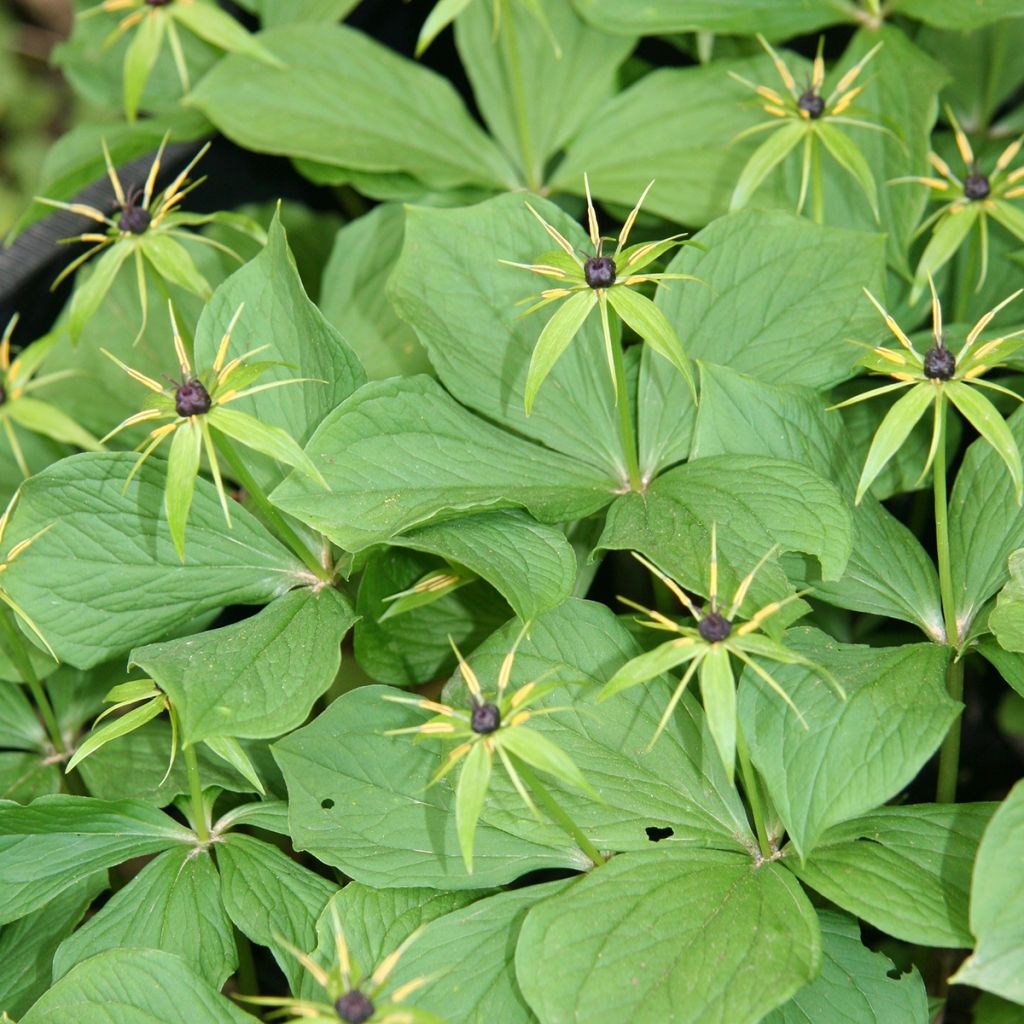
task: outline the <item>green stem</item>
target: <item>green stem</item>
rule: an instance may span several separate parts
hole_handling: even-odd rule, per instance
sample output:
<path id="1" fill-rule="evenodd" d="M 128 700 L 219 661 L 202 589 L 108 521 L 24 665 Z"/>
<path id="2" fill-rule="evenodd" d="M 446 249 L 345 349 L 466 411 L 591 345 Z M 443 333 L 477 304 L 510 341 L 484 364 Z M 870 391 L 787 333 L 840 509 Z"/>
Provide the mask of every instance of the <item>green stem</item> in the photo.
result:
<path id="1" fill-rule="evenodd" d="M 516 14 L 509 8 L 502 20 L 503 36 L 506 43 L 507 61 L 511 83 L 516 127 L 527 186 L 531 191 L 537 192 L 541 185 L 540 169 L 536 166 L 530 130 L 522 68 L 519 56 L 518 43 L 514 19 Z"/>
<path id="2" fill-rule="evenodd" d="M 576 842 L 580 850 L 596 865 L 603 864 L 607 861 L 546 788 L 521 759 L 516 758 L 516 770 L 523 781 L 554 822 Z"/>
<path id="3" fill-rule="evenodd" d="M 324 568 L 279 511 L 270 502 L 268 497 L 243 462 L 233 444 L 222 432 L 212 429 L 217 448 L 229 464 L 235 477 L 253 500 L 271 527 L 302 561 L 311 572 L 324 582 L 330 582 L 331 578 L 330 571 Z"/>
<path id="4" fill-rule="evenodd" d="M 192 807 L 192 813 L 193 823 L 197 837 L 201 843 L 208 843 L 210 837 L 207 823 L 205 803 L 203 797 L 203 790 L 195 747 L 194 745 L 188 745 L 183 747 L 183 755 L 186 766 Z"/>
<path id="5" fill-rule="evenodd" d="M 749 752 L 742 732 L 737 722 L 737 752 L 744 788 L 752 814 L 759 846 L 762 856 L 767 859 L 774 855 L 765 825 L 765 818 L 760 787 L 749 758 Z"/>
<path id="6" fill-rule="evenodd" d="M 824 221 L 824 191 L 820 147 L 817 137 L 812 141 L 811 152 L 812 200 L 812 210 L 814 222 L 821 225 Z"/>
<path id="7" fill-rule="evenodd" d="M 239 990 L 247 995 L 258 995 L 260 990 L 250 941 L 243 933 L 235 928 L 235 941 L 238 954 L 238 966 L 236 974 Z"/>
<path id="8" fill-rule="evenodd" d="M 67 751 L 54 710 L 34 668 L 24 639 L 6 611 L 1 611 L 0 616 L 0 626 L 9 643 L 7 652 L 16 668 L 28 686 L 44 724 L 51 742 L 57 752 L 63 754 Z"/>
<path id="9" fill-rule="evenodd" d="M 607 310 L 607 298 L 603 292 L 598 292 L 598 303 L 605 343 L 611 355 L 620 438 L 626 460 L 628 477 L 631 490 L 639 492 L 643 490 L 639 465 L 637 443 L 632 418 L 632 413 L 626 381 L 621 334 L 617 339 L 612 339 Z"/>
<path id="10" fill-rule="evenodd" d="M 947 688 L 951 697 L 959 702 L 963 695 L 963 663 L 956 658 L 960 644 L 960 640 L 950 562 L 948 515 L 946 435 L 947 404 L 941 393 L 937 401 L 936 414 L 939 418 L 937 446 L 933 469 L 933 498 L 937 556 L 943 616 L 951 660 L 947 669 Z M 959 765 L 961 715 L 951 725 L 941 750 L 938 771 L 937 802 L 944 803 L 954 802 Z"/>

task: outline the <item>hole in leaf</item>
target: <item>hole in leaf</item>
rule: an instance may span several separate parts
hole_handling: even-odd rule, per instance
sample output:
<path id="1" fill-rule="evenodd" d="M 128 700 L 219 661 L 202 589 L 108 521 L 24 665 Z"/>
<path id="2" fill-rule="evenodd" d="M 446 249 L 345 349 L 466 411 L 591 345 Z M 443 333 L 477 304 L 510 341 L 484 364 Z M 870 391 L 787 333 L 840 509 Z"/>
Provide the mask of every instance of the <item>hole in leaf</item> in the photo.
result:
<path id="1" fill-rule="evenodd" d="M 670 827 L 648 826 L 645 830 L 649 840 L 655 843 L 674 835 L 674 829 Z"/>
<path id="2" fill-rule="evenodd" d="M 320 805 L 323 810 L 329 810 L 333 808 L 335 804 L 334 799 L 326 798 L 322 800 Z"/>
<path id="3" fill-rule="evenodd" d="M 893 966 L 887 971 L 886 976 L 887 978 L 898 981 L 902 979 L 903 975 L 897 967 Z"/>

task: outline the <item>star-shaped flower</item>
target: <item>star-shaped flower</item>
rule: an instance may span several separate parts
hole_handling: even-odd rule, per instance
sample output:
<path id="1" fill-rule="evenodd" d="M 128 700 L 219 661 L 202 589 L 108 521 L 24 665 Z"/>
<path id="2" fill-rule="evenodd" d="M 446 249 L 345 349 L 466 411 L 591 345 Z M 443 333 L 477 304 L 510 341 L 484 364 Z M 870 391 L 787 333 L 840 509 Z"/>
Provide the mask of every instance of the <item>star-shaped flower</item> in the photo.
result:
<path id="1" fill-rule="evenodd" d="M 631 602 L 624 602 L 648 615 L 643 625 L 677 634 L 674 638 L 632 659 L 616 672 L 598 695 L 599 701 L 681 666 L 687 666 L 664 711 L 649 746 L 653 746 L 667 724 L 693 676 L 698 673 L 705 716 L 730 780 L 733 776 L 736 745 L 736 687 L 730 655 L 734 655 L 770 686 L 806 725 L 791 698 L 760 661 L 799 665 L 811 668 L 845 698 L 841 685 L 823 668 L 760 631 L 762 624 L 785 606 L 803 596 L 803 591 L 759 608 L 744 621 L 736 621 L 758 570 L 778 551 L 775 547 L 766 552 L 737 588 L 727 609 L 719 606 L 716 526 L 712 523 L 710 549 L 708 605 L 701 610 L 676 582 L 639 554 L 633 556 L 666 585 L 696 622 L 696 626 L 684 626 L 662 613 Z"/>

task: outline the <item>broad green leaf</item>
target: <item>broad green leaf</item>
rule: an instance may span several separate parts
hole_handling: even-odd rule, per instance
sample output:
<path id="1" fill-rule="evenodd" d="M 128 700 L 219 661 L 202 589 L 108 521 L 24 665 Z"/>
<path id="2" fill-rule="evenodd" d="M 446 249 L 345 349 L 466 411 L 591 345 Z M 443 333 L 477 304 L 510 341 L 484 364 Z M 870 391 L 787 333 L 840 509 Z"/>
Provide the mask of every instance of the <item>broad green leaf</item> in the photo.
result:
<path id="1" fill-rule="evenodd" d="M 636 40 L 599 32 L 582 21 L 568 0 L 544 0 L 543 11 L 547 26 L 523 2 L 505 5 L 495 37 L 492 11 L 487 3 L 476 2 L 455 22 L 456 44 L 486 123 L 507 154 L 512 155 L 525 181 L 536 189 L 544 180 L 544 172 L 553 156 L 586 125 L 595 110 L 614 91 L 616 70 L 631 52 Z"/>
<path id="2" fill-rule="evenodd" d="M 157 1019 L 163 1024 L 251 1024 L 253 1018 L 238 1009 L 205 980 L 182 958 L 167 952 L 149 949 L 114 949 L 102 953 L 79 964 L 43 995 L 22 1019 L 21 1024 L 65 1024 L 70 1018 L 82 1024 L 150 1024 Z"/>
<path id="3" fill-rule="evenodd" d="M 989 613 L 988 626 L 994 634 L 999 644 L 1004 650 L 1014 652 L 1024 652 L 1024 549 L 1019 549 L 1010 555 L 1008 562 L 1010 579 L 998 595 L 995 608 Z"/>
<path id="4" fill-rule="evenodd" d="M 0 878 L 6 895 L 0 911 L 0 922 L 14 921 L 46 904 L 52 898 L 98 870 L 112 866 L 134 857 L 153 853 L 182 844 L 193 846 L 194 834 L 161 811 L 139 800 L 107 802 L 85 797 L 58 795 L 41 797 L 26 806 L 0 801 Z"/>
<path id="5" fill-rule="evenodd" d="M 217 848 L 217 861 L 221 878 L 220 898 L 227 913 L 237 928 L 251 940 L 272 950 L 293 991 L 297 992 L 304 971 L 293 955 L 280 945 L 280 939 L 305 952 L 313 948 L 316 941 L 316 922 L 335 886 L 287 856 L 274 846 L 243 834 L 229 834 Z"/>
<path id="6" fill-rule="evenodd" d="M 1012 480 L 1019 504 L 1024 490 L 1024 469 L 1021 464 L 1021 457 L 1017 442 L 1002 416 L 989 399 L 973 388 L 961 382 L 951 381 L 947 388 L 947 393 L 951 401 L 985 440 L 990 444 L 1004 462 Z"/>
<path id="7" fill-rule="evenodd" d="M 935 644 L 905 645 L 890 649 L 841 644 L 814 630 L 792 630 L 786 636 L 785 645 L 829 671 L 847 693 L 844 701 L 814 669 L 798 665 L 768 665 L 770 672 L 801 713 L 807 728 L 771 687 L 749 669 L 744 670 L 740 691 L 740 719 L 752 762 L 758 770 L 788 834 L 801 857 L 806 858 L 830 826 L 868 812 L 893 797 L 912 780 L 944 738 L 960 707 L 945 694 L 946 652 Z"/>
<path id="8" fill-rule="evenodd" d="M 1021 1024 L 1024 1019 L 1024 1013 L 1019 1003 L 1012 1003 L 984 991 L 972 1007 L 972 1019 L 975 1024 Z"/>
<path id="9" fill-rule="evenodd" d="M 317 529 L 348 551 L 357 551 L 439 516 L 476 508 L 522 506 L 541 521 L 556 522 L 583 517 L 605 505 L 617 485 L 606 474 L 512 436 L 463 410 L 430 378 L 418 377 L 366 384 L 327 418 L 308 443 L 307 453 L 328 482 L 331 492 L 293 473 L 272 494 L 274 504 Z"/>
<path id="10" fill-rule="evenodd" d="M 702 660 L 699 672 L 702 702 L 708 726 L 730 781 L 733 777 L 735 758 L 736 734 L 736 685 L 731 668 L 728 651 L 722 647 L 716 647 Z"/>
<path id="11" fill-rule="evenodd" d="M 168 528 L 180 561 L 185 562 L 185 532 L 199 470 L 202 445 L 202 434 L 198 421 L 189 419 L 175 430 L 170 445 L 164 494 L 164 505 Z"/>
<path id="12" fill-rule="evenodd" d="M 585 18 L 603 30 L 616 33 L 629 32 L 646 35 L 675 32 L 697 31 L 730 34 L 750 34 L 755 29 L 772 39 L 804 34 L 848 19 L 832 0 L 657 0 L 639 5 L 629 0 L 574 0 L 576 7 Z"/>
<path id="13" fill-rule="evenodd" d="M 884 953 L 870 951 L 862 944 L 859 923 L 845 915 L 827 910 L 818 910 L 822 939 L 822 964 L 819 976 L 797 992 L 791 1000 L 765 1017 L 762 1024 L 812 1024 L 827 1020 L 832 1024 L 923 1024 L 931 1020 L 924 983 L 916 967 L 900 975 Z"/>
<path id="14" fill-rule="evenodd" d="M 744 167 L 737 182 L 730 201 L 730 211 L 739 210 L 748 205 L 752 197 L 766 178 L 804 139 L 808 131 L 807 126 L 803 122 L 785 120 L 780 122 L 758 146 Z"/>
<path id="15" fill-rule="evenodd" d="M 227 531 L 213 484 L 199 480 L 192 508 L 184 566 L 173 547 L 163 507 L 164 474 L 152 458 L 124 489 L 137 457 L 130 453 L 86 454 L 63 460 L 34 477 L 25 487 L 4 539 L 11 546 L 47 527 L 47 532 L 12 562 L 5 574 L 6 591 L 32 618 L 62 659 L 84 669 L 138 645 L 179 630 L 200 615 L 229 604 L 264 603 L 306 579 L 309 572 L 242 507 L 235 509 L 232 529 Z"/>
<path id="16" fill-rule="evenodd" d="M 365 381 L 365 373 L 344 339 L 306 295 L 278 211 L 269 228 L 266 248 L 221 284 L 204 310 L 196 330 L 195 357 L 199 368 L 212 366 L 226 329 L 241 305 L 245 306 L 232 331 L 227 360 L 265 345 L 257 359 L 273 363 L 261 374 L 258 384 L 309 378 L 302 382 L 271 388 L 231 403 L 231 408 L 253 415 L 266 425 L 280 428 L 302 445 L 328 413 Z"/>
<path id="17" fill-rule="evenodd" d="M 63 939 L 82 919 L 94 897 L 107 886 L 106 872 L 97 872 L 67 889 L 38 910 L 0 929 L 0 957 L 5 967 L 0 982 L 0 1011 L 20 1018 L 51 984 L 54 953 Z"/>
<path id="18" fill-rule="evenodd" d="M 164 40 L 167 27 L 167 16 L 165 12 L 149 11 L 134 32 L 125 52 L 124 69 L 124 110 L 129 121 L 134 121 L 137 115 L 140 101 Z"/>
<path id="19" fill-rule="evenodd" d="M 410 736 L 384 736 L 387 729 L 414 726 L 426 720 L 423 712 L 381 699 L 392 690 L 364 686 L 339 698 L 310 725 L 273 746 L 289 787 L 292 829 L 296 844 L 366 884 L 428 885 L 450 889 L 499 884 L 540 866 L 586 867 L 589 863 L 554 824 L 536 822 L 504 775 L 496 770 L 476 834 L 473 876 L 467 875 L 458 849 L 452 804 L 456 772 L 428 790 L 426 786 L 446 753 L 439 742 L 414 742 Z M 602 797 L 603 803 L 546 779 L 546 785 L 600 849 L 646 849 L 651 843 L 647 827 L 671 828 L 676 841 L 692 846 L 720 845 L 733 850 L 751 841 L 739 797 L 728 787 L 694 701 L 687 701 L 652 751 L 646 752 L 663 704 L 633 690 L 598 708 L 591 706 L 600 685 L 637 649 L 621 624 L 603 607 L 572 600 L 537 619 L 516 655 L 512 687 L 554 670 L 555 678 L 593 680 L 552 693 L 543 703 L 551 707 L 578 704 L 577 712 L 538 716 L 531 726 L 562 748 Z M 492 692 L 502 660 L 519 630 L 513 621 L 469 659 Z M 667 701 L 669 683 L 660 681 Z"/>
<path id="20" fill-rule="evenodd" d="M 93 320 L 95 315 L 113 284 L 122 266 L 131 252 L 131 247 L 123 242 L 112 246 L 91 262 L 88 275 L 76 289 L 71 300 L 68 324 L 72 341 L 78 341 L 87 323 Z"/>
<path id="21" fill-rule="evenodd" d="M 971 930 L 977 940 L 975 951 L 962 965 L 952 981 L 983 989 L 1018 1003 L 1024 1003 L 1024 900 L 1019 883 L 1020 852 L 1024 847 L 1024 784 L 1018 783 L 996 812 L 984 833 L 974 866 L 970 908 Z"/>
<path id="22" fill-rule="evenodd" d="M 576 580 L 577 564 L 575 554 L 560 529 L 539 524 L 516 509 L 482 513 L 415 529 L 395 539 L 395 545 L 440 556 L 451 563 L 465 567 L 494 586 L 506 599 L 520 619 L 526 621 L 556 606 L 571 595 Z"/>
<path id="23" fill-rule="evenodd" d="M 1015 0 L 975 0 L 967 5 L 957 0 L 895 0 L 892 6 L 893 11 L 923 20 L 929 24 L 946 29 L 968 31 L 1005 18 L 1024 16 L 1024 12 Z"/>
<path id="24" fill-rule="evenodd" d="M 10 800 L 25 804 L 38 797 L 57 793 L 61 791 L 63 781 L 61 768 L 56 764 L 48 763 L 48 757 L 41 752 L 31 751 L 0 751 L 0 800 Z"/>
<path id="25" fill-rule="evenodd" d="M 0 683 L 0 749 L 34 750 L 43 747 L 47 740 L 46 733 L 42 724 L 22 687 L 5 681 Z"/>
<path id="26" fill-rule="evenodd" d="M 57 981 L 76 964 L 104 951 L 120 947 L 163 950 L 178 955 L 213 987 L 220 988 L 237 966 L 237 956 L 230 923 L 222 905 L 218 873 L 209 852 L 183 847 L 166 851 L 148 864 L 77 931 L 62 943 L 54 959 L 53 976 Z"/>
<path id="27" fill-rule="evenodd" d="M 370 379 L 430 372 L 430 363 L 412 327 L 399 318 L 382 283 L 388 278 L 402 251 L 405 227 L 405 210 L 397 204 L 383 204 L 344 226 L 338 233 L 320 283 L 319 304 L 326 320 L 340 331 L 357 355 Z"/>
<path id="28" fill-rule="evenodd" d="M 902 445 L 920 419 L 930 406 L 938 404 L 943 396 L 929 384 L 913 385 L 892 405 L 877 430 L 866 458 L 857 489 L 856 502 L 860 501 L 878 475 Z M 933 414 L 940 415 L 937 407 Z"/>
<path id="29" fill-rule="evenodd" d="M 653 177 L 657 182 L 644 203 L 646 210 L 682 224 L 700 226 L 727 212 L 735 182 L 760 141 L 757 136 L 735 141 L 740 132 L 765 122 L 767 116 L 758 104 L 751 101 L 751 90 L 731 77 L 730 71 L 756 83 L 775 83 L 778 76 L 766 55 L 746 59 L 715 61 L 707 66 L 676 69 L 663 68 L 651 72 L 596 111 L 568 148 L 565 157 L 551 175 L 550 188 L 583 195 L 583 175 L 587 174 L 596 199 L 631 207 Z M 629 10 L 639 9 L 628 0 Z"/>
<path id="30" fill-rule="evenodd" d="M 502 189 L 514 185 L 513 171 L 490 139 L 472 121 L 452 86 L 443 78 L 350 28 L 312 23 L 285 26 L 260 33 L 257 40 L 288 68 L 272 68 L 235 53 L 223 59 L 192 91 L 189 102 L 200 109 L 224 134 L 247 149 L 312 160 L 342 168 L 374 172 L 405 173 L 434 188 L 443 189 L 471 183 Z"/>
<path id="31" fill-rule="evenodd" d="M 360 0 L 256 0 L 262 23 L 268 27 L 279 24 L 303 21 L 338 21 L 359 4 Z"/>
<path id="32" fill-rule="evenodd" d="M 413 208 L 406 210 L 406 235 L 402 255 L 391 278 L 390 294 L 397 313 L 413 327 L 426 349 L 440 379 L 455 398 L 486 417 L 624 480 L 626 472 L 599 319 L 593 316 L 552 369 L 528 416 L 525 412 L 527 371 L 543 327 L 556 308 L 553 304 L 524 317 L 519 304 L 552 282 L 520 268 L 494 264 L 497 258 L 531 264 L 553 244 L 527 207 L 522 193 L 502 196 L 466 209 L 444 210 Z M 533 197 L 529 204 L 578 249 L 589 245 L 582 228 L 555 205 Z"/>
<path id="33" fill-rule="evenodd" d="M 967 919 L 971 872 L 980 838 L 997 805 L 980 803 L 952 805 L 909 805 L 884 808 L 831 829 L 801 867 L 794 856 L 784 862 L 805 883 L 838 906 L 896 938 L 923 945 L 960 948 L 973 945 Z"/>
<path id="34" fill-rule="evenodd" d="M 493 766 L 490 753 L 481 743 L 475 743 L 464 761 L 455 790 L 455 821 L 460 850 L 468 873 L 472 874 L 474 841 L 476 829 L 486 798 Z"/>
<path id="35" fill-rule="evenodd" d="M 817 975 L 822 945 L 815 911 L 792 877 L 776 863 L 755 866 L 748 855 L 707 850 L 661 850 L 619 856 L 531 910 L 523 925 L 516 951 L 517 977 L 527 1001 L 541 1020 L 583 1020 L 595 1024 L 629 1021 L 642 1024 L 671 1020 L 684 1024 L 754 1024 Z"/>
<path id="36" fill-rule="evenodd" d="M 341 661 L 340 643 L 356 617 L 346 599 L 332 587 L 316 591 L 304 587 L 280 597 L 252 617 L 216 630 L 132 650 L 130 661 L 155 679 L 176 709 L 182 741 L 188 745 L 213 737 L 271 738 L 288 732 L 304 722 L 314 702 L 333 682 Z"/>
<path id="37" fill-rule="evenodd" d="M 1017 502 L 1013 483 L 1001 457 L 983 437 L 971 445 L 963 459 L 950 497 L 950 524 L 951 569 L 957 605 L 956 616 L 961 638 L 966 636 L 975 617 L 986 602 L 1007 580 L 1009 554 L 1024 545 L 1024 512 Z M 1018 446 L 1024 443 L 1024 410 L 1018 410 L 1006 421 Z"/>

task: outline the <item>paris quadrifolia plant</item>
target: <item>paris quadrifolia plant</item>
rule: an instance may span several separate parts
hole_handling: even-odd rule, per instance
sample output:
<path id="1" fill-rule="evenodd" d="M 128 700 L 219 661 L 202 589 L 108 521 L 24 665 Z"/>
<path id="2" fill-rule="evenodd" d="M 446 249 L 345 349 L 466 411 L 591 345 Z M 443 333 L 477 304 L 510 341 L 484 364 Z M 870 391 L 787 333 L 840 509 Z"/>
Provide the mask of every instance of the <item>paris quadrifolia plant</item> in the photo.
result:
<path id="1" fill-rule="evenodd" d="M 166 40 L 171 53 L 183 92 L 189 92 L 191 81 L 178 27 L 224 51 L 244 54 L 271 66 L 282 68 L 284 64 L 271 53 L 238 22 L 211 0 L 105 0 L 82 12 L 80 18 L 105 14 L 122 15 L 107 40 L 108 47 L 127 33 L 135 31 L 124 55 L 123 78 L 125 114 L 130 121 L 136 118 L 145 89 Z"/>
<path id="2" fill-rule="evenodd" d="M 278 935 L 276 941 L 296 958 L 324 992 L 325 1001 L 306 1000 L 295 997 L 237 996 L 238 1000 L 254 1005 L 278 1008 L 271 1016 L 285 1024 L 308 1022 L 315 1024 L 415 1024 L 443 1024 L 442 1018 L 407 1004 L 407 1000 L 431 980 L 429 976 L 421 976 L 397 986 L 389 984 L 391 976 L 403 955 L 422 933 L 422 926 L 414 930 L 366 976 L 350 952 L 335 902 L 331 900 L 328 905 L 336 961 L 326 970 L 310 954 L 304 953 Z"/>
<path id="3" fill-rule="evenodd" d="M 277 387 L 301 383 L 306 379 L 277 380 L 261 384 L 254 383 L 276 362 L 248 361 L 268 346 L 261 346 L 228 359 L 231 335 L 245 307 L 239 306 L 225 330 L 211 368 L 196 374 L 183 342 L 172 307 L 169 311 L 173 344 L 180 368 L 180 379 L 164 384 L 130 367 L 104 348 L 103 352 L 135 380 L 155 394 L 146 408 L 129 416 L 106 435 L 104 443 L 131 426 L 159 422 L 139 445 L 142 450 L 132 476 L 164 440 L 171 438 L 165 493 L 165 507 L 170 534 L 180 558 L 185 560 L 185 530 L 203 452 L 207 458 L 227 525 L 231 526 L 230 505 L 218 459 L 218 449 L 234 466 L 240 462 L 231 440 L 298 470 L 326 488 L 326 482 L 298 443 L 284 429 L 266 424 L 252 415 L 228 407 L 233 402 Z"/>
<path id="4" fill-rule="evenodd" d="M 745 206 L 773 169 L 801 144 L 801 178 L 796 210 L 801 214 L 810 191 L 814 221 L 821 223 L 824 218 L 824 191 L 821 160 L 823 147 L 841 168 L 849 174 L 863 192 L 877 221 L 879 215 L 877 187 L 872 169 L 860 148 L 847 133 L 850 127 L 891 134 L 889 129 L 871 120 L 853 105 L 866 83 L 855 84 L 866 66 L 880 49 L 881 43 L 874 46 L 842 76 L 828 93 L 824 94 L 826 74 L 822 53 L 824 38 L 820 39 L 809 82 L 802 89 L 786 63 L 764 37 L 758 34 L 757 39 L 773 61 L 785 91 L 754 83 L 731 71 L 732 77 L 756 93 L 763 100 L 762 109 L 773 119 L 747 129 L 737 135 L 735 141 L 765 132 L 772 133 L 753 153 L 742 171 L 732 196 L 731 209 L 736 210 Z"/>
<path id="5" fill-rule="evenodd" d="M 36 376 L 59 338 L 59 334 L 55 332 L 28 345 L 12 359 L 10 342 L 19 318 L 16 314 L 9 322 L 0 340 L 0 417 L 5 437 L 21 473 L 27 478 L 30 472 L 15 426 L 64 444 L 70 444 L 86 450 L 101 451 L 103 447 L 94 435 L 53 404 L 35 396 L 33 392 L 71 376 L 75 371 L 63 370 Z"/>
<path id="6" fill-rule="evenodd" d="M 248 218 L 229 212 L 190 215 L 179 208 L 185 197 L 206 179 L 200 178 L 190 182 L 188 176 L 210 147 L 206 143 L 164 189 L 156 190 L 162 159 L 170 137 L 167 133 L 160 144 L 142 187 L 124 184 L 112 162 L 105 140 L 102 145 L 108 176 L 117 203 L 113 215 L 89 204 L 36 197 L 36 202 L 82 216 L 96 223 L 101 228 L 61 240 L 65 243 L 84 243 L 90 247 L 65 267 L 52 284 L 53 289 L 96 254 L 101 253 L 88 279 L 76 289 L 69 312 L 68 328 L 73 341 L 78 339 L 83 329 L 99 309 L 124 263 L 133 260 L 142 315 L 136 340 L 142 336 L 148 321 L 147 274 L 155 275 L 157 286 L 165 293 L 168 285 L 175 285 L 207 301 L 213 293 L 209 282 L 198 268 L 186 246 L 203 245 L 222 251 L 241 263 L 241 257 L 220 242 L 188 229 L 214 223 L 223 224 L 262 240 L 266 235 Z"/>
<path id="7" fill-rule="evenodd" d="M 455 817 L 458 839 L 467 871 L 472 874 L 475 831 L 486 800 L 496 756 L 521 799 L 539 821 L 538 801 L 552 820 L 576 841 L 582 852 L 598 865 L 604 858 L 532 770 L 542 771 L 598 800 L 601 799 L 569 756 L 550 739 L 528 726 L 529 721 L 565 709 L 532 707 L 560 687 L 567 685 L 564 679 L 536 679 L 510 691 L 509 684 L 518 647 L 526 632 L 526 626 L 502 661 L 493 698 L 486 695 L 477 675 L 450 639 L 469 698 L 469 705 L 457 707 L 424 697 L 387 695 L 384 699 L 433 713 L 433 717 L 420 725 L 390 730 L 387 735 L 413 734 L 455 744 L 428 783 L 435 786 L 461 763 L 460 773 L 455 788 Z"/>
<path id="8" fill-rule="evenodd" d="M 910 298 L 915 303 L 929 283 L 969 239 L 973 239 L 979 255 L 976 291 L 981 289 L 987 277 L 989 261 L 989 219 L 993 220 L 1020 242 L 1024 242 L 1024 211 L 1015 201 L 1024 197 L 1024 166 L 1013 166 L 1024 142 L 1024 135 L 1018 137 L 1003 149 L 988 171 L 983 171 L 966 134 L 949 107 L 946 112 L 964 169 L 961 177 L 955 174 L 946 160 L 933 151 L 929 152 L 929 161 L 939 176 L 913 176 L 895 179 L 890 184 L 914 183 L 926 186 L 931 197 L 941 204 L 926 218 L 917 231 L 917 237 L 931 229 L 931 235 L 917 266 Z"/>
<path id="9" fill-rule="evenodd" d="M 668 588 L 696 623 L 684 626 L 669 616 L 626 599 L 619 599 L 648 616 L 640 624 L 675 634 L 674 638 L 630 660 L 616 672 L 599 694 L 600 701 L 680 667 L 686 666 L 660 719 L 648 749 L 652 747 L 663 732 L 694 675 L 698 675 L 703 706 L 708 725 L 730 780 L 733 776 L 737 746 L 736 684 L 730 655 L 746 665 L 778 695 L 806 728 L 804 717 L 782 685 L 760 662 L 765 661 L 810 668 L 845 699 L 844 690 L 828 671 L 762 631 L 763 624 L 783 608 L 803 597 L 806 592 L 797 592 L 757 609 L 742 621 L 738 621 L 751 585 L 760 569 L 779 552 L 771 547 L 738 585 L 729 604 L 719 604 L 718 583 L 717 527 L 712 523 L 708 572 L 708 604 L 701 609 L 673 579 L 635 551 L 633 556 Z"/>

